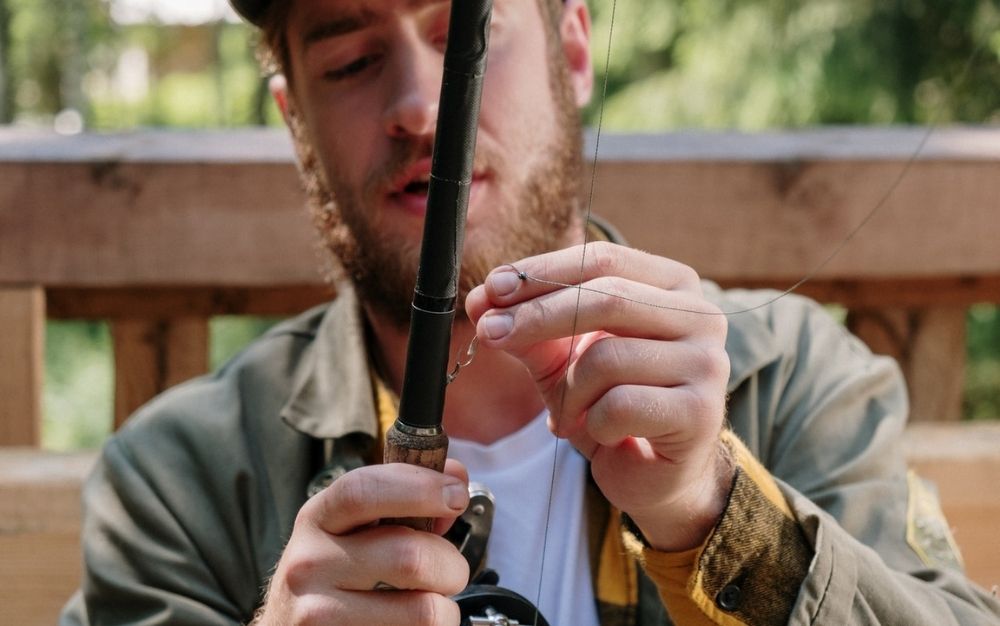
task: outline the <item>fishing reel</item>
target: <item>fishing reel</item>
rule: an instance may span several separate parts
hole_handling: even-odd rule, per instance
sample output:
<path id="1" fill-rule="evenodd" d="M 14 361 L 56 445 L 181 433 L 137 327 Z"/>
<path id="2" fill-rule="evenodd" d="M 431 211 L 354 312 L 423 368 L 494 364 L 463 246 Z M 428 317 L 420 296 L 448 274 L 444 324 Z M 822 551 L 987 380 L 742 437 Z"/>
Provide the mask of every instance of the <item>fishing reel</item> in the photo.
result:
<path id="1" fill-rule="evenodd" d="M 469 483 L 470 503 L 466 510 L 444 536 L 457 547 L 470 565 L 470 584 L 453 598 L 459 606 L 462 618 L 461 626 L 548 626 L 547 622 L 538 609 L 528 600 L 515 592 L 498 586 L 499 574 L 485 567 L 488 539 L 491 531 L 495 507 L 495 501 L 489 489 L 478 483 Z"/>

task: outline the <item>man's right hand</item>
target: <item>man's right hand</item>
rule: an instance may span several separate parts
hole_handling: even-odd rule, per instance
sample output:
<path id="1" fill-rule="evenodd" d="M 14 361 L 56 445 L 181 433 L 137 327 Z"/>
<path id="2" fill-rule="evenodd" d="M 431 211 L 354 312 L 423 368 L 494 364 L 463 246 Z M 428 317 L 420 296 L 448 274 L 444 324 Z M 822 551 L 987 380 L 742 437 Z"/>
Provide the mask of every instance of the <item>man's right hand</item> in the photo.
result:
<path id="1" fill-rule="evenodd" d="M 448 597 L 460 592 L 468 582 L 469 566 L 456 547 L 440 536 L 466 508 L 469 499 L 467 471 L 460 463 L 449 459 L 443 474 L 424 468 L 401 464 L 368 466 L 347 473 L 307 502 L 298 513 L 291 537 L 272 577 L 264 606 L 252 624 L 275 626 L 316 624 L 331 625 L 457 625 L 461 621 L 458 606 Z M 376 525 L 379 519 L 402 517 L 436 517 L 435 534 L 392 525 Z"/>

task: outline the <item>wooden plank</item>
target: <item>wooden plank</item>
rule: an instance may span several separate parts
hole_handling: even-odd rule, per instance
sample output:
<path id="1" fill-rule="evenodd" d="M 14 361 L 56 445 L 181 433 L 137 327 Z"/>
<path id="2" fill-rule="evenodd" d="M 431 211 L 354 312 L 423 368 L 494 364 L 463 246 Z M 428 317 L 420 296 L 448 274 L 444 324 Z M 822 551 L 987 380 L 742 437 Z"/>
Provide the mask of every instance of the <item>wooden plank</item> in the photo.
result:
<path id="1" fill-rule="evenodd" d="M 115 368 L 114 403 L 114 429 L 119 428 L 129 416 L 139 407 L 157 394 L 162 388 L 161 324 L 159 320 L 123 319 L 111 323 Z"/>
<path id="2" fill-rule="evenodd" d="M 208 320 L 202 316 L 168 319 L 116 319 L 111 325 L 115 359 L 115 408 L 114 425 L 116 429 L 137 409 L 170 386 L 206 372 L 208 360 Z"/>
<path id="3" fill-rule="evenodd" d="M 81 517 L 79 503 L 81 483 L 95 461 L 94 453 L 60 454 L 30 450 L 0 449 L 0 552 L 3 556 L 0 568 L 0 624 L 38 626 L 54 624 L 61 608 L 78 586 L 82 569 L 79 538 Z"/>
<path id="4" fill-rule="evenodd" d="M 287 316 L 296 314 L 334 298 L 336 292 L 331 285 L 294 285 L 253 288 L 227 287 L 209 287 L 81 288 L 54 288 L 47 291 L 48 316 L 52 318 L 69 318 L 114 319 L 132 317 L 154 318 L 193 315 L 208 317 L 219 315 Z"/>
<path id="5" fill-rule="evenodd" d="M 962 405 L 966 365 L 966 312 L 964 308 L 946 307 L 921 309 L 918 319 L 918 326 L 912 338 L 906 373 L 910 391 L 911 407 L 911 421 L 959 421 L 962 417 Z"/>
<path id="6" fill-rule="evenodd" d="M 819 266 L 892 190 L 881 209 L 818 276 L 830 280 L 1000 277 L 1000 250 L 991 237 L 1000 188 L 1000 130 L 982 129 L 937 130 L 911 167 L 906 164 L 925 132 L 849 129 L 830 132 L 754 135 L 605 136 L 598 166 L 594 211 L 613 220 L 635 245 L 689 263 L 707 277 L 727 281 L 778 280 L 788 285 Z M 290 148 L 268 160 L 257 143 L 274 135 L 217 133 L 166 137 L 162 134 L 25 140 L 0 136 L 0 281 L 33 282 L 55 287 L 188 286 L 272 286 L 321 283 L 311 229 L 302 211 L 302 194 L 291 164 Z"/>
<path id="7" fill-rule="evenodd" d="M 911 464 L 921 476 L 934 482 L 938 489 L 942 505 L 962 553 L 969 577 L 988 590 L 1000 585 L 1000 536 L 997 532 L 997 521 L 1000 517 L 1000 490 L 996 489 L 1000 481 L 1000 421 L 950 424 L 916 424 L 908 427 L 904 437 L 904 448 Z"/>
<path id="8" fill-rule="evenodd" d="M 289 316 L 333 299 L 336 292 L 331 285 L 307 285 L 264 287 L 161 287 L 85 288 L 51 288 L 46 291 L 47 314 L 50 318 L 65 319 L 85 318 L 94 319 L 112 319 L 126 317 L 154 317 L 236 315 Z M 1000 300 L 1000 276 L 980 277 L 900 280 L 889 279 L 865 281 L 816 279 L 805 284 L 797 292 L 823 302 L 838 303 L 849 308 L 896 307 L 919 307 L 931 303 L 939 305 L 966 305 Z M 787 282 L 758 280 L 723 284 L 734 287 L 785 289 L 792 285 Z"/>
<path id="9" fill-rule="evenodd" d="M 899 362 L 907 381 L 910 401 L 910 421 L 959 421 L 962 416 L 966 353 L 965 337 L 966 329 L 966 309 L 954 306 L 939 306 L 915 309 L 890 307 L 850 310 L 847 325 L 875 352 L 893 357 Z"/>
<path id="10" fill-rule="evenodd" d="M 237 165 L 83 163 L 0 165 L 0 271 L 0 282 L 39 282 L 47 286 L 112 287 L 124 285 L 251 285 L 322 283 L 314 237 L 293 167 L 255 164 Z M 39 281 L 24 281 L 23 276 L 37 276 Z"/>
<path id="11" fill-rule="evenodd" d="M 902 164 L 877 162 L 813 162 L 796 165 L 791 173 L 783 163 L 621 163 L 601 164 L 603 182 L 597 189 L 595 208 L 603 215 L 606 208 L 621 207 L 609 215 L 635 247 L 665 254 L 694 267 L 705 277 L 738 282 L 759 279 L 778 279 L 792 283 L 806 275 L 857 280 L 1000 274 L 1000 250 L 989 237 L 1000 193 L 1000 163 L 916 163 L 900 185 L 869 222 L 864 221 L 899 174 Z M 839 247 L 864 222 L 864 226 L 843 248 Z M 983 183 L 987 176 L 997 178 L 997 185 Z M 837 254 L 826 266 L 824 260 Z"/>
<path id="12" fill-rule="evenodd" d="M 883 307 L 919 308 L 926 306 L 969 306 L 976 303 L 1000 302 L 1000 275 L 992 276 L 981 275 L 956 277 L 924 277 L 916 279 L 898 279 L 888 278 L 856 280 L 816 278 L 803 284 L 796 292 L 822 302 L 840 304 L 848 308 L 869 309 Z M 784 291 L 794 284 L 789 281 L 754 279 L 737 281 L 721 281 L 723 287 L 766 288 Z"/>
<path id="13" fill-rule="evenodd" d="M 0 343 L 0 446 L 26 445 L 35 446 L 40 445 L 40 430 L 42 411 L 42 383 L 44 376 L 44 346 L 45 304 L 44 291 L 39 287 L 10 287 L 0 286 L 0 328 L 4 329 L 5 336 Z"/>
<path id="14" fill-rule="evenodd" d="M 208 318 L 187 316 L 170 319 L 165 325 L 163 340 L 164 359 L 163 384 L 161 391 L 206 373 L 208 369 L 209 355 L 209 322 Z"/>

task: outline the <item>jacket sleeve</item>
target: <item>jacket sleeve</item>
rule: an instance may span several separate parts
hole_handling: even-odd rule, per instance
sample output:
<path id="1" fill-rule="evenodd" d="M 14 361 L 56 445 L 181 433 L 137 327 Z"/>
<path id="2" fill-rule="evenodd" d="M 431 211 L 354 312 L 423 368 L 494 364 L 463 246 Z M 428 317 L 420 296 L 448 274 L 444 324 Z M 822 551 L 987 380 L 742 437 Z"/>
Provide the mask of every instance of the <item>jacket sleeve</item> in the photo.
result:
<path id="1" fill-rule="evenodd" d="M 194 484 L 186 491 L 182 502 L 171 497 L 156 475 L 150 476 L 121 437 L 116 436 L 109 441 L 97 466 L 84 487 L 84 576 L 82 588 L 65 609 L 60 624 L 106 624 L 237 625 L 244 621 L 247 601 L 252 608 L 256 591 L 251 584 L 250 596 L 240 603 L 241 590 L 226 588 L 240 560 L 235 537 L 223 532 L 212 533 L 215 546 L 204 545 L 205 529 L 227 527 L 217 518 L 216 508 Z M 173 456 L 165 453 L 162 459 L 169 464 Z M 216 567 L 226 562 L 227 553 L 232 566 Z M 189 468 L 181 474 L 192 477 Z"/>
<path id="2" fill-rule="evenodd" d="M 769 450 L 761 450 L 761 460 L 776 479 L 815 553 L 791 617 L 793 624 L 827 623 L 941 625 L 1000 624 L 1000 606 L 995 598 L 966 579 L 945 518 L 936 502 L 928 502 L 921 482 L 909 475 L 902 449 L 902 436 L 908 413 L 907 391 L 897 365 L 891 359 L 873 356 L 865 345 L 833 320 L 817 305 L 797 298 L 772 312 L 772 327 L 793 349 L 769 372 L 775 379 L 767 398 L 776 408 L 772 419 L 777 433 Z"/>
<path id="3" fill-rule="evenodd" d="M 965 579 L 943 515 L 916 478 L 907 473 L 900 442 L 907 412 L 906 393 L 897 367 L 890 360 L 874 356 L 815 305 L 793 297 L 768 308 L 765 318 L 781 352 L 733 392 L 730 409 L 734 425 L 755 454 L 739 443 L 737 476 L 726 512 L 704 546 L 684 559 L 640 547 L 641 559 L 668 605 L 679 597 L 698 606 L 701 619 L 716 624 L 817 624 L 1000 625 L 1000 606 L 995 597 Z"/>

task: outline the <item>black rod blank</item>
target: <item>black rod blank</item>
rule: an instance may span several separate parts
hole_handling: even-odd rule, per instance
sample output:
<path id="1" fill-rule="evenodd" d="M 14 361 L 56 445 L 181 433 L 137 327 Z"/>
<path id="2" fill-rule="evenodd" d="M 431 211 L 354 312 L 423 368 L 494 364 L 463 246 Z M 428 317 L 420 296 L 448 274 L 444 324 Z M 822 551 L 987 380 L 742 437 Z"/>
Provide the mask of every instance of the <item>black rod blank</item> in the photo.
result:
<path id="1" fill-rule="evenodd" d="M 492 0 L 456 0 L 452 3 L 428 195 L 428 200 L 413 305 L 398 420 L 413 428 L 439 428 L 443 416 L 446 381 L 468 202 L 472 179 L 481 94 L 486 67 Z"/>

